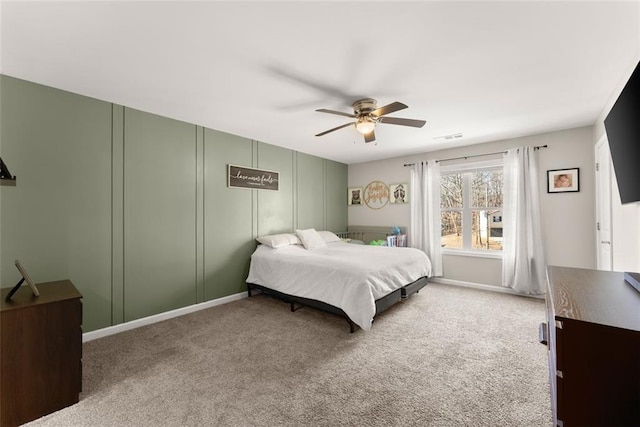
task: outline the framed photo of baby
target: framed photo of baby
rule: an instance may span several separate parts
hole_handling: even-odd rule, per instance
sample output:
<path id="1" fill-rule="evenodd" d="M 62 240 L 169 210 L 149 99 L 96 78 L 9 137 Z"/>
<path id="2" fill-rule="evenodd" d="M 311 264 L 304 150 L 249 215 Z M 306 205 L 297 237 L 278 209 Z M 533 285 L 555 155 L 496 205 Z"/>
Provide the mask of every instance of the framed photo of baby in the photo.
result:
<path id="1" fill-rule="evenodd" d="M 570 169 L 548 170 L 547 175 L 548 186 L 547 193 L 579 192 L 579 168 L 572 168 Z"/>

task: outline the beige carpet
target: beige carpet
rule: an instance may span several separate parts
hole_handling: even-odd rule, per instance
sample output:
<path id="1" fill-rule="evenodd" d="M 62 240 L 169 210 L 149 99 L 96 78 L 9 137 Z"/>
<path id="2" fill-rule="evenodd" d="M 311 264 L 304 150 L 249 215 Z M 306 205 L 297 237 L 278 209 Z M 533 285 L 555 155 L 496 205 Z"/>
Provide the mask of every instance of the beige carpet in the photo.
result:
<path id="1" fill-rule="evenodd" d="M 260 295 L 84 344 L 83 352 L 84 383 L 80 403 L 30 423 L 35 426 L 298 426 L 302 425 L 405 426 L 551 426 L 545 347 L 537 342 L 537 325 L 544 320 L 544 303 L 540 300 L 430 283 L 424 290 L 379 316 L 369 332 L 358 330 L 351 335 L 346 320 L 308 308 L 291 313 L 285 303 Z"/>

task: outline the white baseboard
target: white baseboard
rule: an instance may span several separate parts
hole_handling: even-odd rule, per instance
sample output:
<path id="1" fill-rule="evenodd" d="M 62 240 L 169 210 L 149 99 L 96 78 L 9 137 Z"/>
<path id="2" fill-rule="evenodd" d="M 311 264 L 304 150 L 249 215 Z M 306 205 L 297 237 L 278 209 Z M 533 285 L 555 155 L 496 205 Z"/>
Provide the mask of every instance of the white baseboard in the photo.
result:
<path id="1" fill-rule="evenodd" d="M 242 292 L 236 294 L 197 304 L 173 310 L 120 324 L 85 333 L 83 335 L 83 342 L 86 342 L 112 335 L 155 323 L 191 313 L 242 299 L 248 297 L 247 292 Z M 530 295 L 526 295 L 518 293 L 509 288 L 495 286 L 435 277 L 429 279 L 429 282 L 465 287 L 489 291 L 536 298 L 543 300 L 544 296 Z"/>
<path id="2" fill-rule="evenodd" d="M 437 283 L 456 286 L 471 288 L 495 292 L 503 293 L 540 299 L 544 299 L 544 295 L 534 295 L 522 294 L 515 291 L 513 289 L 500 286 L 489 285 L 455 280 L 438 277 L 429 278 L 429 282 Z"/>
<path id="3" fill-rule="evenodd" d="M 155 323 L 180 316 L 227 303 L 245 298 L 248 296 L 246 291 L 243 292 L 209 301 L 169 311 L 120 324 L 89 332 L 83 334 L 83 342 L 87 342 L 93 340 Z"/>

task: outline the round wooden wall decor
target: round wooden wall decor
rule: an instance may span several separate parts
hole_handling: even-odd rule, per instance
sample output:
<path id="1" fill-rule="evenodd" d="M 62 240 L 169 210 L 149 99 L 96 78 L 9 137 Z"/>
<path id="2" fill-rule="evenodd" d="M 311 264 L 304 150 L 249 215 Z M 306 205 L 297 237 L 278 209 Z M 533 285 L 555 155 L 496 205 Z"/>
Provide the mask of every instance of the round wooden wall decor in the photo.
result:
<path id="1" fill-rule="evenodd" d="M 389 203 L 389 187 L 385 183 L 376 180 L 371 182 L 365 187 L 364 192 L 364 202 L 369 208 L 374 209 L 381 209 Z"/>

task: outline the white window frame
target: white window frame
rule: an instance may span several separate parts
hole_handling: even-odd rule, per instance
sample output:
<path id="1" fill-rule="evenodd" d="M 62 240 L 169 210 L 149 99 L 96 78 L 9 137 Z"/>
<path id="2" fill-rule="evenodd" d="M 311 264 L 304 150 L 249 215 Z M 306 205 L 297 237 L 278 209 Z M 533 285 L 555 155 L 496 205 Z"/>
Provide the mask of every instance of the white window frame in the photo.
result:
<path id="1" fill-rule="evenodd" d="M 462 214 L 463 248 L 442 248 L 442 254 L 473 256 L 478 257 L 502 259 L 503 251 L 492 249 L 479 249 L 473 248 L 472 241 L 472 212 L 483 209 L 470 206 L 472 198 L 471 195 L 471 174 L 477 171 L 491 169 L 499 169 L 503 168 L 503 159 L 499 158 L 486 160 L 445 165 L 440 165 L 440 175 L 459 173 L 462 175 L 463 187 L 463 208 L 440 209 L 443 211 L 460 211 Z M 485 209 L 499 209 L 504 218 L 503 207 L 489 207 Z"/>

